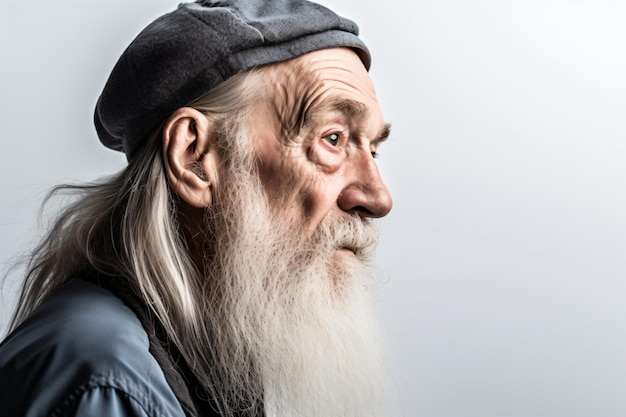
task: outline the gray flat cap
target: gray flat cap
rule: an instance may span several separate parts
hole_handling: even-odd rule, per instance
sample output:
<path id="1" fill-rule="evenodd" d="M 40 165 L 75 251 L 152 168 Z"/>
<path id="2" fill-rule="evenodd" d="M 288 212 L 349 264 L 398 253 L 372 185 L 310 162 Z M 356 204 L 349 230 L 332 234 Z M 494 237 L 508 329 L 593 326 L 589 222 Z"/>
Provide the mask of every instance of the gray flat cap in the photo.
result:
<path id="1" fill-rule="evenodd" d="M 102 143 L 109 148 L 122 151 L 130 158 L 148 134 L 153 130 L 175 110 L 188 104 L 239 72 L 256 66 L 283 61 L 317 50 L 334 47 L 348 47 L 355 50 L 368 70 L 370 65 L 370 57 L 367 47 L 358 37 L 358 27 L 354 22 L 339 16 L 323 6 L 304 0 L 215 0 L 181 4 L 176 10 L 157 19 L 142 31 L 123 53 L 113 70 L 96 105 L 94 119 L 97 132 Z"/>

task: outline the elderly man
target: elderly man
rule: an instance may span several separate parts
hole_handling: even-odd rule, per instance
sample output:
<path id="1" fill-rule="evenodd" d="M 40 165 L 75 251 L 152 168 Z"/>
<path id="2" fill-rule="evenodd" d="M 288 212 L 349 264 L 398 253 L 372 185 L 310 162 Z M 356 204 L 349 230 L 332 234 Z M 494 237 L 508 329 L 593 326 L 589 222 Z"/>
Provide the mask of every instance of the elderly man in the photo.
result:
<path id="1" fill-rule="evenodd" d="M 225 0 L 188 3 L 152 23 L 131 43 L 114 68 L 96 106 L 95 125 L 102 143 L 126 154 L 129 164 L 122 172 L 95 185 L 58 187 L 56 191 L 74 197 L 32 255 L 12 332 L 0 347 L 0 405 L 4 416 L 371 416 L 384 414 L 385 374 L 379 336 L 371 305 L 373 281 L 368 270 L 378 235 L 370 219 L 387 215 L 393 203 L 373 160 L 379 146 L 389 135 L 368 72 L 370 57 L 354 23 L 308 1 Z"/>

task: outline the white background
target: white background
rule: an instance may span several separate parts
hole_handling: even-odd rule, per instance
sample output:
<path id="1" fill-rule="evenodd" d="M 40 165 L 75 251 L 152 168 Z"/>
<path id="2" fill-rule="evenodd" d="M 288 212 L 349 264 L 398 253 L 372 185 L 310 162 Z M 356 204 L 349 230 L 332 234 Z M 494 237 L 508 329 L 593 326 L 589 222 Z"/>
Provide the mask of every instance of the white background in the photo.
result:
<path id="1" fill-rule="evenodd" d="M 626 5 L 624 1 L 594 0 L 565 1 L 425 0 L 386 2 L 367 0 L 330 0 L 324 4 L 357 21 L 373 55 L 372 74 L 386 118 L 393 123 L 392 139 L 381 150 L 380 167 L 396 200 L 394 210 L 382 223 L 380 309 L 388 337 L 396 391 L 391 408 L 395 415 L 417 417 L 626 417 Z M 0 8 L 0 269 L 5 272 L 13 257 L 28 246 L 36 232 L 36 210 L 45 191 L 56 183 L 94 179 L 124 167 L 124 157 L 99 145 L 91 121 L 95 101 L 115 61 L 132 38 L 150 21 L 177 6 L 176 0 L 141 0 L 4 2 Z M 5 324 L 14 295 L 10 281 L 5 287 L 1 324 Z"/>

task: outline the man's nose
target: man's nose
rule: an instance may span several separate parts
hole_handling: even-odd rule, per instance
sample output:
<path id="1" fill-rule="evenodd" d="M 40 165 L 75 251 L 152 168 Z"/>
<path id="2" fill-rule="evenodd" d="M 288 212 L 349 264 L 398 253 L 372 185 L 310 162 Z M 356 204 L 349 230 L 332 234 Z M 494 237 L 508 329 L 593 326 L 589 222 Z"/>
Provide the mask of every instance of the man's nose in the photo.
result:
<path id="1" fill-rule="evenodd" d="M 363 158 L 354 168 L 351 176 L 349 173 L 349 180 L 347 185 L 339 196 L 338 200 L 338 204 L 341 209 L 350 213 L 355 213 L 364 218 L 379 218 L 387 215 L 390 211 L 393 205 L 391 195 L 383 181 L 374 158 L 368 154 L 368 158 Z"/>

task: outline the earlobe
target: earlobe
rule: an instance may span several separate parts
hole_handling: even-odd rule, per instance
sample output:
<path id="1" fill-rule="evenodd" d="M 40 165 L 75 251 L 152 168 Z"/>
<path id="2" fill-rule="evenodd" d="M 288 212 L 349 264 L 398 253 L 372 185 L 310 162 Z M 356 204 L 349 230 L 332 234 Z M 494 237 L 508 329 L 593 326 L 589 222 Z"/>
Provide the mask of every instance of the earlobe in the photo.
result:
<path id="1" fill-rule="evenodd" d="M 171 187 L 178 196 L 193 207 L 202 208 L 210 207 L 213 202 L 213 196 L 217 183 L 217 163 L 216 130 L 212 121 L 207 118 L 204 114 L 190 107 L 183 107 L 175 111 L 166 122 L 163 129 L 163 155 L 165 168 Z"/>

